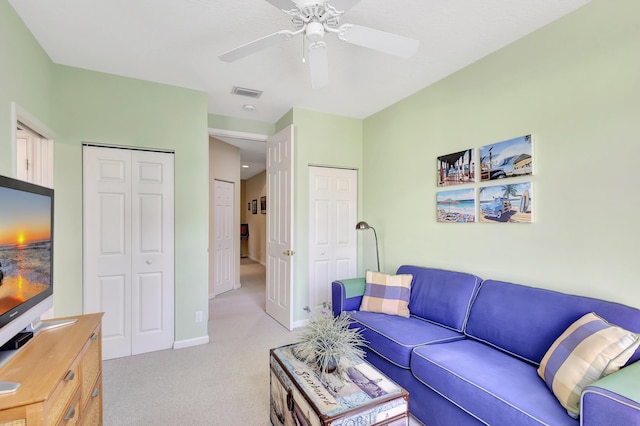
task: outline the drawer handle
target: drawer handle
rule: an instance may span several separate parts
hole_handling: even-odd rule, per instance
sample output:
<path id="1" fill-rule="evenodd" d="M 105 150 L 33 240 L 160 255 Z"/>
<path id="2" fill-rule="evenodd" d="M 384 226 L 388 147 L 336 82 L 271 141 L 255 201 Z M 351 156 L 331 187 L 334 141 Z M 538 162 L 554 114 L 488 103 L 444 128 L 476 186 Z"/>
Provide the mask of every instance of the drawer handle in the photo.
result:
<path id="1" fill-rule="evenodd" d="M 69 370 L 67 374 L 65 375 L 64 380 L 65 381 L 67 382 L 73 380 L 75 377 L 75 373 L 73 370 Z"/>
<path id="2" fill-rule="evenodd" d="M 99 396 L 100 392 L 98 388 L 94 389 L 91 395 L 92 398 L 95 398 Z"/>
<path id="3" fill-rule="evenodd" d="M 75 406 L 72 406 L 67 412 L 64 418 L 64 420 L 69 420 L 74 418 L 76 413 Z"/>
<path id="4" fill-rule="evenodd" d="M 91 339 L 92 341 L 96 341 L 98 338 L 98 333 L 93 333 L 91 337 Z"/>

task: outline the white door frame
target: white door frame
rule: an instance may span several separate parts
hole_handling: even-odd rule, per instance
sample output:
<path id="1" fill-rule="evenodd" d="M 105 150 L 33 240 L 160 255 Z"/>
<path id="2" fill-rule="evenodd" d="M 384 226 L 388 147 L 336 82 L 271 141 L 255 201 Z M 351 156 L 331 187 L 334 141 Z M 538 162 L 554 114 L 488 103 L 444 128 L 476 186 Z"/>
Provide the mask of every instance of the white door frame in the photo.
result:
<path id="1" fill-rule="evenodd" d="M 11 123 L 12 129 L 11 136 L 12 176 L 17 177 L 17 136 L 15 130 L 18 126 L 18 122 L 19 122 L 25 125 L 35 132 L 41 135 L 48 140 L 53 141 L 56 137 L 55 133 L 49 127 L 34 116 L 25 109 L 15 102 L 11 102 Z M 49 187 L 53 188 L 53 181 Z M 51 155 L 53 162 L 53 151 Z"/>
<path id="2" fill-rule="evenodd" d="M 224 142 L 226 138 L 230 138 L 258 142 L 266 142 L 269 136 L 265 134 L 243 132 L 218 128 L 208 128 L 208 135 L 217 138 Z M 209 299 L 216 297 L 217 293 L 213 285 L 214 280 L 213 261 L 213 257 L 214 247 L 212 247 L 214 239 L 210 236 L 209 256 L 208 256 L 210 264 L 209 267 Z M 233 270 L 234 276 L 233 275 L 234 289 L 241 288 L 240 270 Z M 240 208 L 234 209 L 233 223 L 241 223 L 240 218 L 242 206 Z M 242 252 L 242 244 L 238 238 L 237 253 L 239 256 Z M 234 230 L 235 234 L 233 235 L 239 235 L 239 228 L 238 230 Z M 240 200 L 236 200 L 236 204 L 240 202 Z M 213 227 L 212 221 L 209 227 Z"/>

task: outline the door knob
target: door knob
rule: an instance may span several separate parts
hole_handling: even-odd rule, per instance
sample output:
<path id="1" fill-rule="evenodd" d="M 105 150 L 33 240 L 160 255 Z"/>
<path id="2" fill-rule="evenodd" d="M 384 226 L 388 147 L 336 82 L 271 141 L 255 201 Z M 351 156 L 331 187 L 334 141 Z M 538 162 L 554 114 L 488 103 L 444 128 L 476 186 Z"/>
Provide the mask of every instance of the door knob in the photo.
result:
<path id="1" fill-rule="evenodd" d="M 285 250 L 287 251 L 283 252 L 284 255 L 291 256 L 295 253 L 293 250 Z"/>
<path id="2" fill-rule="evenodd" d="M 145 262 L 150 265 L 151 264 L 154 262 L 150 259 L 149 259 Z"/>

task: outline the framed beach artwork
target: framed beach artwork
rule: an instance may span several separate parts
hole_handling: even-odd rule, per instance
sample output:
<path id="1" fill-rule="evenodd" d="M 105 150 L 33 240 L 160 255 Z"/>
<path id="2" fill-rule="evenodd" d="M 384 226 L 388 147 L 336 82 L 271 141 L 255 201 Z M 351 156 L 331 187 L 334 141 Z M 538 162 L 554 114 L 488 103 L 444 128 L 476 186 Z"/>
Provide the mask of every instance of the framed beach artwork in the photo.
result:
<path id="1" fill-rule="evenodd" d="M 457 223 L 466 222 L 475 222 L 476 212 L 475 191 L 472 187 L 468 189 L 453 190 L 437 192 L 437 222 Z"/>
<path id="2" fill-rule="evenodd" d="M 524 176 L 533 174 L 533 158 L 532 139 L 530 134 L 490 145 L 484 146 L 480 148 L 480 164 L 481 168 L 480 181 L 483 182 L 505 178 Z"/>
<path id="3" fill-rule="evenodd" d="M 438 186 L 442 187 L 475 182 L 475 149 L 469 149 L 437 157 Z"/>
<path id="4" fill-rule="evenodd" d="M 533 222 L 533 203 L 532 182 L 520 183 L 480 187 L 479 190 L 479 214 L 480 222 L 515 223 L 529 223 Z"/>

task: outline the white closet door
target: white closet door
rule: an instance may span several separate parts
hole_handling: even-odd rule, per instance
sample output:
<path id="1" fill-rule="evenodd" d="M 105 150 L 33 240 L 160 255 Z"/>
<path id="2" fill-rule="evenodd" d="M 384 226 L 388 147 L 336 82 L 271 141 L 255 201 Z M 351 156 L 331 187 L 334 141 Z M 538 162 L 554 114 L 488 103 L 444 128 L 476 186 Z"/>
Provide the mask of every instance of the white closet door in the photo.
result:
<path id="1" fill-rule="evenodd" d="M 172 347 L 174 337 L 173 330 L 174 273 L 173 248 L 173 154 L 84 146 L 83 182 L 84 202 L 84 312 L 105 312 L 102 328 L 103 338 L 103 358 L 108 359 Z"/>
<path id="2" fill-rule="evenodd" d="M 171 348 L 174 341 L 174 198 L 173 154 L 139 151 L 131 151 L 132 155 L 132 354 L 136 354 Z"/>
<path id="3" fill-rule="evenodd" d="M 103 357 L 107 359 L 131 355 L 131 199 L 131 152 L 125 150 L 90 147 L 83 147 L 84 162 L 83 166 L 84 204 L 83 220 L 84 224 L 84 313 L 105 312 L 102 324 L 103 346 Z"/>
<path id="4" fill-rule="evenodd" d="M 358 183 L 356 170 L 324 167 L 309 167 L 309 306 L 316 312 L 322 307 L 331 304 L 331 283 L 337 279 L 352 278 L 356 276 L 357 256 L 357 240 L 355 227 L 357 219 L 357 195 Z"/>
<path id="5" fill-rule="evenodd" d="M 233 283 L 235 258 L 233 253 L 234 243 L 234 238 L 238 238 L 233 225 L 235 204 L 234 197 L 235 188 L 233 183 L 218 180 L 214 180 L 214 255 L 214 261 L 213 270 L 214 278 L 213 287 L 214 295 L 218 295 L 233 289 Z"/>

